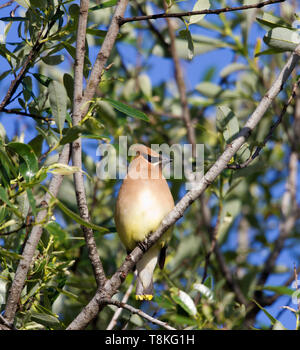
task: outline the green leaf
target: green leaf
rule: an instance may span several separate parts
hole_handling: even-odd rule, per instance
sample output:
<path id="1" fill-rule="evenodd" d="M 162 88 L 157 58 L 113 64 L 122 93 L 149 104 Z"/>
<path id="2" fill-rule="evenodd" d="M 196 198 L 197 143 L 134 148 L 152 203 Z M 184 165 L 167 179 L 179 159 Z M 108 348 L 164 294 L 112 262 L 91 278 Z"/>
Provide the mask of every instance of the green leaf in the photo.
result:
<path id="1" fill-rule="evenodd" d="M 103 140 L 109 142 L 110 142 L 110 137 L 108 136 L 101 135 L 87 134 L 83 134 L 82 133 L 81 138 L 86 138 L 99 140 Z"/>
<path id="2" fill-rule="evenodd" d="M 7 249 L 3 249 L 0 245 L 0 255 L 2 256 L 6 256 L 7 258 L 14 259 L 18 259 L 18 260 L 22 259 L 22 255 L 20 255 L 14 252 L 6 250 Z"/>
<path id="3" fill-rule="evenodd" d="M 194 54 L 194 44 L 192 36 L 187 26 L 186 29 L 179 32 L 179 37 L 183 39 L 187 42 L 188 46 L 187 58 L 190 60 L 193 58 Z"/>
<path id="4" fill-rule="evenodd" d="M 35 217 L 36 217 L 37 213 L 36 205 L 36 201 L 33 194 L 32 189 L 28 188 L 26 189 L 27 195 L 28 201 L 29 201 L 32 212 Z"/>
<path id="5" fill-rule="evenodd" d="M 272 55 L 285 52 L 285 50 L 275 49 L 276 48 L 271 48 L 257 53 L 256 52 L 255 57 L 258 57 L 262 55 Z"/>
<path id="6" fill-rule="evenodd" d="M 218 131 L 222 132 L 224 139 L 228 145 L 237 135 L 239 132 L 239 125 L 237 117 L 234 114 L 231 110 L 231 109 L 226 106 L 218 106 L 217 109 L 217 127 Z"/>
<path id="7" fill-rule="evenodd" d="M 174 305 L 170 299 L 164 296 L 163 296 L 158 295 L 154 297 L 154 302 L 156 302 L 159 306 L 160 308 L 165 309 L 174 309 Z"/>
<path id="8" fill-rule="evenodd" d="M 21 6 L 25 8 L 29 8 L 30 7 L 30 3 L 29 0 L 15 0 L 15 2 L 16 2 Z"/>
<path id="9" fill-rule="evenodd" d="M 43 85 L 47 87 L 48 87 L 49 83 L 53 80 L 52 79 L 42 74 L 38 73 L 33 73 L 33 76 Z"/>
<path id="10" fill-rule="evenodd" d="M 5 189 L 1 186 L 0 187 L 0 199 L 10 207 L 16 209 L 18 208 L 13 204 L 10 201 L 7 193 Z"/>
<path id="11" fill-rule="evenodd" d="M 199 291 L 205 298 L 212 301 L 214 299 L 214 295 L 212 291 L 206 285 L 199 283 L 195 283 L 193 286 L 195 290 Z"/>
<path id="12" fill-rule="evenodd" d="M 211 98 L 215 98 L 222 93 L 222 88 L 218 85 L 211 82 L 205 81 L 203 82 L 202 82 L 196 86 L 196 90 L 202 94 L 203 96 Z"/>
<path id="13" fill-rule="evenodd" d="M 91 35 L 101 37 L 105 37 L 107 33 L 107 31 L 103 30 L 96 29 L 92 28 L 87 28 L 86 33 Z"/>
<path id="14" fill-rule="evenodd" d="M 35 322 L 43 325 L 47 327 L 52 327 L 50 328 L 56 327 L 54 328 L 60 327 L 60 321 L 55 317 L 51 315 L 47 314 L 39 313 L 35 312 L 31 312 L 31 320 Z"/>
<path id="15" fill-rule="evenodd" d="M 44 190 L 48 192 L 55 201 L 60 209 L 68 216 L 81 225 L 97 231 L 101 233 L 108 233 L 109 231 L 107 228 L 101 227 L 95 224 L 88 222 L 84 220 L 77 214 L 72 211 L 64 205 L 64 204 L 51 194 L 46 187 L 42 186 Z"/>
<path id="16" fill-rule="evenodd" d="M 299 45 L 300 41 L 300 36 L 298 32 L 299 31 L 289 29 L 287 28 L 277 27 L 272 29 L 265 35 L 263 39 L 266 44 L 271 47 L 277 49 L 287 51 L 294 51 L 297 46 Z"/>
<path id="17" fill-rule="evenodd" d="M 58 82 L 54 80 L 52 81 L 51 81 L 48 88 L 49 92 L 49 100 L 52 112 L 53 115 L 57 126 L 61 135 L 64 124 L 66 118 L 67 108 L 67 96 L 66 91 L 63 85 Z"/>
<path id="18" fill-rule="evenodd" d="M 32 91 L 32 81 L 30 76 L 26 76 L 22 81 L 23 89 L 24 87 L 23 94 L 24 98 L 27 102 L 30 98 L 30 97 L 35 98 Z"/>
<path id="19" fill-rule="evenodd" d="M 204 10 L 209 9 L 211 5 L 209 0 L 198 0 L 195 4 L 192 10 L 193 11 L 200 11 Z M 189 25 L 195 23 L 196 23 L 202 20 L 205 16 L 205 14 L 199 14 L 201 15 L 196 15 L 190 16 L 189 23 Z"/>
<path id="20" fill-rule="evenodd" d="M 190 316 L 194 316 L 197 314 L 197 310 L 195 305 L 191 297 L 186 293 L 178 288 L 172 287 L 170 290 L 171 294 L 171 298 L 187 312 Z"/>
<path id="21" fill-rule="evenodd" d="M 242 163 L 246 161 L 250 158 L 251 154 L 251 152 L 249 148 L 249 144 L 247 143 L 246 143 L 241 146 L 241 147 L 237 152 L 236 154 L 236 158 L 237 162 Z"/>
<path id="22" fill-rule="evenodd" d="M 38 170 L 38 160 L 34 151 L 30 145 L 22 143 L 16 142 L 11 142 L 7 145 L 8 149 L 12 150 L 21 157 L 24 161 L 26 165 L 22 167 L 20 163 L 20 171 L 26 180 L 30 180 L 36 173 Z"/>
<path id="23" fill-rule="evenodd" d="M 264 287 L 260 288 L 261 291 L 261 289 L 270 291 L 274 292 L 279 295 L 285 295 L 292 296 L 295 292 L 295 290 L 288 288 L 290 287 L 282 286 L 263 286 Z"/>
<path id="24" fill-rule="evenodd" d="M 67 130 L 67 131 L 60 141 L 59 143 L 60 145 L 64 145 L 68 143 L 70 143 L 76 140 L 82 132 L 84 129 L 82 126 L 78 125 L 72 127 L 68 129 Z"/>
<path id="25" fill-rule="evenodd" d="M 264 12 L 262 18 L 258 18 L 258 16 L 256 19 L 260 24 L 267 27 L 267 28 L 284 27 L 289 27 L 289 25 L 283 21 L 283 19 L 274 15 L 270 13 Z"/>
<path id="26" fill-rule="evenodd" d="M 282 324 L 281 322 L 276 319 L 264 308 L 257 302 L 253 299 L 250 299 L 263 311 L 270 321 L 273 327 L 273 330 L 287 330 Z"/>
<path id="27" fill-rule="evenodd" d="M 74 166 L 70 166 L 66 164 L 56 163 L 54 163 L 47 167 L 47 172 L 50 172 L 55 174 L 66 175 L 71 175 L 79 171 L 79 168 Z"/>
<path id="28" fill-rule="evenodd" d="M 63 83 L 66 90 L 68 96 L 71 102 L 72 104 L 73 102 L 74 84 L 74 80 L 72 76 L 70 74 L 66 73 L 65 73 L 63 77 Z"/>
<path id="29" fill-rule="evenodd" d="M 45 227 L 45 229 L 57 239 L 58 241 L 63 242 L 64 242 L 67 236 L 67 232 L 61 228 L 61 227 L 57 222 L 51 221 L 50 223 L 49 221 Z"/>
<path id="30" fill-rule="evenodd" d="M 58 65 L 64 61 L 64 55 L 55 55 L 51 56 L 48 56 L 42 57 L 42 61 L 48 65 Z"/>
<path id="31" fill-rule="evenodd" d="M 38 158 L 40 156 L 42 151 L 42 147 L 44 139 L 42 135 L 39 134 L 31 140 L 28 144 L 31 146 L 35 153 Z"/>
<path id="32" fill-rule="evenodd" d="M 232 63 L 223 68 L 220 73 L 220 77 L 224 78 L 233 73 L 242 70 L 247 70 L 250 68 L 246 65 L 241 63 L 235 62 L 236 63 Z"/>
<path id="33" fill-rule="evenodd" d="M 90 13 L 91 11 L 95 11 L 101 9 L 112 7 L 116 5 L 118 1 L 119 0 L 110 0 L 95 6 L 89 9 Z"/>
<path id="34" fill-rule="evenodd" d="M 109 98 L 103 98 L 102 100 L 106 101 L 111 104 L 111 106 L 118 110 L 119 111 L 129 116 L 140 119 L 145 121 L 149 121 L 149 120 L 146 114 L 129 106 L 118 101 L 113 100 Z"/>

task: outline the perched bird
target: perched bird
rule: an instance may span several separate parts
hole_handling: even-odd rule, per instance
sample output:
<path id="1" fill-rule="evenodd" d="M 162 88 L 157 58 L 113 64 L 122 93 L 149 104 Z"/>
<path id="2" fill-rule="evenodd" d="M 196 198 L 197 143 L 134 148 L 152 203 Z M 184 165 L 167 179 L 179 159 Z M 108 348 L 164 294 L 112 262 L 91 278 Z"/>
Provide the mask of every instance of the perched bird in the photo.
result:
<path id="1" fill-rule="evenodd" d="M 174 207 L 174 201 L 167 182 L 162 173 L 162 167 L 171 160 L 170 159 L 160 155 L 144 145 L 139 144 L 134 146 L 134 150 L 136 155 L 129 165 L 128 172 L 121 186 L 117 199 L 115 211 L 115 221 L 118 234 L 128 253 L 132 251 L 138 243 L 144 240 L 150 233 L 155 231 L 159 226 L 162 220 Z M 136 265 L 137 272 L 136 295 L 136 300 L 151 300 L 153 296 L 153 274 L 157 261 L 162 270 L 165 260 L 167 244 L 170 238 L 172 229 L 168 229 L 155 245 L 150 248 Z"/>

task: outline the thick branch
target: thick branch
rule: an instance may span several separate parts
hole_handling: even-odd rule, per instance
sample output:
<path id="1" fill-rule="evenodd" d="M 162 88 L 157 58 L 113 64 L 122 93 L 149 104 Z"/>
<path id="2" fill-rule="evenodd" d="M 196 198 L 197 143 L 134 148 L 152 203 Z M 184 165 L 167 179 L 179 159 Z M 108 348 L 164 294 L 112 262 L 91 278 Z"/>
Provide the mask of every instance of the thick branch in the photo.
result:
<path id="1" fill-rule="evenodd" d="M 213 10 L 190 11 L 186 12 L 174 13 L 162 13 L 151 15 L 136 16 L 127 18 L 119 18 L 119 25 L 122 25 L 126 23 L 131 22 L 147 20 L 162 18 L 179 18 L 203 14 L 218 14 L 226 12 L 230 12 L 250 9 L 257 8 L 261 8 L 265 6 L 277 3 L 283 2 L 286 0 L 270 0 L 259 3 L 254 4 L 235 7 L 229 7 Z"/>
<path id="2" fill-rule="evenodd" d="M 77 32 L 76 50 L 76 54 L 74 70 L 74 90 L 73 111 L 72 115 L 73 127 L 79 124 L 81 120 L 82 93 L 83 89 L 83 74 L 85 51 L 85 41 L 89 4 L 89 0 L 81 0 L 80 9 L 80 13 Z M 102 286 L 106 279 L 102 264 L 98 252 L 92 229 L 82 226 L 82 229 L 84 234 L 90 260 L 92 265 L 98 288 Z M 84 180 L 82 171 L 74 172 L 74 180 L 76 197 L 80 215 L 84 220 L 89 222 L 90 218 L 87 203 L 84 185 Z M 72 143 L 72 164 L 82 170 L 82 145 L 81 138 L 79 138 Z"/>
<path id="3" fill-rule="evenodd" d="M 88 324 L 97 314 L 99 310 L 99 301 L 104 298 L 111 298 L 115 293 L 133 267 L 142 257 L 145 251 L 155 244 L 167 229 L 183 216 L 185 211 L 205 190 L 218 176 L 227 166 L 229 161 L 241 147 L 254 129 L 256 127 L 271 104 L 280 91 L 298 62 L 300 58 L 300 44 L 292 54 L 275 81 L 267 93 L 249 118 L 245 125 L 237 136 L 227 147 L 223 153 L 200 181 L 197 188 L 190 191 L 180 200 L 174 208 L 163 220 L 158 229 L 145 240 L 142 244 L 144 248 L 143 250 L 138 246 L 129 254 L 119 269 L 105 284 L 103 289 L 97 292 L 88 304 L 72 322 L 67 329 L 72 330 L 85 328 Z"/>

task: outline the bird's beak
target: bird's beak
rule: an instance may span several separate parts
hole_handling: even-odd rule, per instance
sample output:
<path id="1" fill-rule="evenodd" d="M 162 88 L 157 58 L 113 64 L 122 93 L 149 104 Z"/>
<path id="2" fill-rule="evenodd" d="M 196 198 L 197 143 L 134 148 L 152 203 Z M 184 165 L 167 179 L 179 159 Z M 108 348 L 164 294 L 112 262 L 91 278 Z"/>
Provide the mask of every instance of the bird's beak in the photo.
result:
<path id="1" fill-rule="evenodd" d="M 172 162 L 172 159 L 171 159 L 167 156 L 163 154 L 162 154 L 160 158 L 160 163 L 161 161 L 162 167 L 163 167 L 168 164 Z"/>

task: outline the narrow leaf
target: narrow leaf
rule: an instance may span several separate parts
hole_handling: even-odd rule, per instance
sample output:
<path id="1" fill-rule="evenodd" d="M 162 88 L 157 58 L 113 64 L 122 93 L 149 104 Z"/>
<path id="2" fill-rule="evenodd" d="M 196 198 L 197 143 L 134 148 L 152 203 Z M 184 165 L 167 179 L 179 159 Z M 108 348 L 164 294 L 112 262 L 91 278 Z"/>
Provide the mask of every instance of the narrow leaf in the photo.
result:
<path id="1" fill-rule="evenodd" d="M 294 50 L 300 42 L 300 37 L 299 33 L 295 30 L 291 30 L 286 28 L 278 27 L 272 29 L 265 35 L 263 39 L 266 44 L 271 47 L 276 49 L 288 51 L 294 51 Z"/>
<path id="2" fill-rule="evenodd" d="M 67 96 L 66 91 L 63 85 L 58 82 L 54 80 L 52 81 L 51 81 L 48 88 L 49 92 L 49 100 L 53 116 L 54 116 L 55 120 L 55 121 L 60 132 L 61 134 L 66 117 L 67 107 Z"/>
<path id="3" fill-rule="evenodd" d="M 226 106 L 218 106 L 217 111 L 217 129 L 223 133 L 224 140 L 228 143 L 229 143 L 236 137 L 239 132 L 239 124 L 237 118 L 231 110 L 231 109 Z"/>
<path id="4" fill-rule="evenodd" d="M 25 167 L 20 165 L 20 171 L 24 177 L 25 179 L 29 180 L 35 175 L 38 170 L 38 160 L 35 153 L 30 145 L 22 143 L 16 142 L 10 142 L 7 146 L 8 148 L 12 150 L 16 153 L 24 160 L 26 165 Z"/>
<path id="5" fill-rule="evenodd" d="M 211 5 L 209 0 L 198 0 L 195 4 L 192 10 L 193 11 L 200 11 L 204 10 L 209 9 Z M 195 15 L 191 16 L 189 20 L 189 24 L 197 23 L 198 22 L 205 17 L 205 14 L 201 14 L 199 15 Z"/>
<path id="6" fill-rule="evenodd" d="M 91 11 L 95 11 L 97 10 L 106 8 L 114 6 L 117 4 L 118 0 L 110 0 L 108 1 L 107 1 L 101 4 L 95 6 L 89 9 L 90 13 Z"/>
<path id="7" fill-rule="evenodd" d="M 145 121 L 149 121 L 149 120 L 146 114 L 140 111 L 129 106 L 118 101 L 113 100 L 109 98 L 103 98 L 102 100 L 106 101 L 111 104 L 111 106 L 118 110 L 119 111 L 129 116 L 140 119 Z"/>

